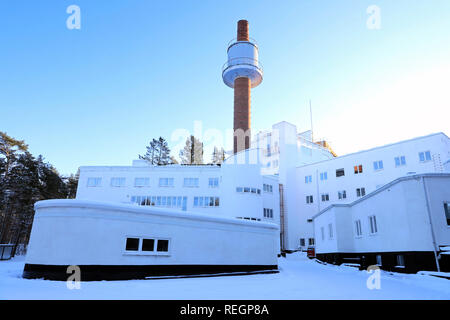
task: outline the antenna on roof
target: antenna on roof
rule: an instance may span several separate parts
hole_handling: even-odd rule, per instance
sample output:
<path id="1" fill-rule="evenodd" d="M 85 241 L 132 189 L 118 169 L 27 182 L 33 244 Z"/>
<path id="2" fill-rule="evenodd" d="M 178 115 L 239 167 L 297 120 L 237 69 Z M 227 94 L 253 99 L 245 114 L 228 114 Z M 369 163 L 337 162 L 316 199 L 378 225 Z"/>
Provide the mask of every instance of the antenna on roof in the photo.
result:
<path id="1" fill-rule="evenodd" d="M 314 141 L 313 136 L 313 126 L 312 113 L 311 100 L 309 100 L 310 111 L 310 115 L 311 129 L 311 139 L 312 143 Z"/>

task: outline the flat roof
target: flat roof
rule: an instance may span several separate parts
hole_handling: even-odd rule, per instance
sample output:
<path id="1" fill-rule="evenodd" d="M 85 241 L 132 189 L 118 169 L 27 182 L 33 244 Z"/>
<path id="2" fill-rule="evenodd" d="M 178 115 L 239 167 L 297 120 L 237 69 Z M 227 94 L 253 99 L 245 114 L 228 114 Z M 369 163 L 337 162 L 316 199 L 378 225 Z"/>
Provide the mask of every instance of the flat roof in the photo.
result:
<path id="1" fill-rule="evenodd" d="M 326 162 L 340 159 L 346 157 L 367 152 L 369 152 L 380 149 L 389 147 L 400 144 L 414 141 L 431 137 L 439 135 L 442 135 L 448 138 L 446 134 L 442 132 L 432 134 L 418 137 L 389 144 L 372 148 L 351 153 L 333 158 L 304 165 L 296 166 L 296 168 L 305 167 L 322 163 Z"/>

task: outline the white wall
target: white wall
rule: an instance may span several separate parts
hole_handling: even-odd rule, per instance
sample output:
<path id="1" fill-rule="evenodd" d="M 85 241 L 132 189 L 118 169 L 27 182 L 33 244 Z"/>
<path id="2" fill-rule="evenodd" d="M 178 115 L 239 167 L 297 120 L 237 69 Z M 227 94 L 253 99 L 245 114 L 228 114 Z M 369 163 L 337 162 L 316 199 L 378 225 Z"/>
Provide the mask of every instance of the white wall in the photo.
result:
<path id="1" fill-rule="evenodd" d="M 372 194 L 351 204 L 334 206 L 327 209 L 314 218 L 314 232 L 316 239 L 316 253 L 351 252 L 393 252 L 416 251 L 434 251 L 430 221 L 427 209 L 427 202 L 424 189 L 423 178 L 425 180 L 432 218 L 432 223 L 438 246 L 450 245 L 450 228 L 447 224 L 443 205 L 444 201 L 450 201 L 450 174 L 426 174 L 401 178 Z M 320 228 L 325 227 L 326 232 L 329 223 L 337 224 L 336 239 L 322 241 L 321 237 Z M 375 215 L 377 223 L 377 233 L 371 234 L 369 216 Z M 362 223 L 362 235 L 357 237 L 355 223 L 358 219 Z"/>
<path id="2" fill-rule="evenodd" d="M 77 200 L 49 200 L 38 202 L 35 207 L 36 211 L 26 260 L 28 264 L 69 265 L 105 265 L 196 264 L 243 265 L 277 265 L 278 239 L 279 229 L 276 224 L 217 217 L 186 212 L 150 207 L 137 207 L 126 205 Z M 169 252 L 165 255 L 147 255 L 125 252 L 126 237 L 136 237 L 169 239 Z"/>
<path id="3" fill-rule="evenodd" d="M 450 143 L 448 137 L 441 133 L 419 138 L 335 158 L 335 159 L 298 167 L 295 172 L 297 196 L 295 198 L 295 203 L 291 208 L 295 208 L 294 217 L 300 221 L 299 226 L 289 231 L 294 241 L 299 238 L 307 239 L 313 236 L 313 229 L 311 224 L 306 222 L 311 217 L 332 204 L 347 203 L 357 200 L 356 189 L 364 187 L 367 194 L 400 177 L 413 173 L 431 173 L 444 171 L 443 165 L 438 165 L 450 158 Z M 419 152 L 431 150 L 432 161 L 419 162 Z M 406 157 L 406 166 L 395 167 L 394 158 L 402 155 Z M 374 171 L 373 161 L 383 160 L 383 170 Z M 363 165 L 363 174 L 354 174 L 353 168 L 357 165 Z M 347 199 L 343 200 L 338 200 L 338 192 L 342 190 L 346 190 Z M 336 169 L 345 168 L 345 176 L 336 178 Z M 321 194 L 329 194 L 329 201 L 321 202 Z M 327 180 L 321 182 L 320 177 L 321 172 L 327 172 Z M 307 195 L 313 195 L 313 204 L 306 204 Z M 312 175 L 312 183 L 305 183 L 305 176 Z"/>

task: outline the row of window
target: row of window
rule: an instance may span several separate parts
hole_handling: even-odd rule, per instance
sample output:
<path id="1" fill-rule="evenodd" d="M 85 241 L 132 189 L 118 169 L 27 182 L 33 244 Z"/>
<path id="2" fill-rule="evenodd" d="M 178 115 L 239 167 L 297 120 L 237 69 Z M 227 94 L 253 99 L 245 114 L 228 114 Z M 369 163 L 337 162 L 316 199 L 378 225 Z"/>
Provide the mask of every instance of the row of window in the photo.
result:
<path id="1" fill-rule="evenodd" d="M 419 152 L 419 162 L 426 162 L 431 160 L 431 151 L 425 151 L 423 152 Z M 399 156 L 394 158 L 395 167 L 400 167 L 406 165 L 406 156 Z M 373 167 L 374 171 L 379 171 L 384 169 L 383 160 L 378 160 L 373 162 Z M 363 165 L 360 164 L 353 167 L 354 174 L 359 174 L 363 173 Z M 345 168 L 336 169 L 336 177 L 345 176 Z M 320 180 L 323 181 L 327 180 L 328 178 L 327 172 L 321 172 L 320 175 Z M 305 176 L 305 183 L 307 184 L 312 183 L 312 177 L 312 175 Z"/>
<path id="2" fill-rule="evenodd" d="M 358 197 L 362 197 L 366 195 L 366 192 L 364 187 L 360 188 L 357 188 L 356 191 L 356 196 Z M 338 191 L 338 198 L 339 200 L 346 199 L 347 197 L 346 191 L 344 190 L 342 191 Z M 321 201 L 324 202 L 330 201 L 330 198 L 329 194 L 321 194 Z M 311 204 L 315 201 L 313 201 L 313 197 L 312 195 L 308 195 L 307 197 L 306 195 L 306 202 L 307 204 Z"/>
<path id="3" fill-rule="evenodd" d="M 261 194 L 261 190 L 256 188 L 244 187 L 236 187 L 236 192 L 241 193 L 251 193 L 260 195 Z"/>
<path id="4" fill-rule="evenodd" d="M 112 177 L 109 184 L 113 187 L 126 187 L 126 177 Z M 150 187 L 150 178 L 144 177 L 137 177 L 134 181 L 134 187 Z M 89 177 L 87 183 L 87 187 L 100 187 L 102 183 L 102 177 Z M 199 178 L 184 178 L 183 185 L 185 187 L 199 187 Z M 174 187 L 174 178 L 159 178 L 159 187 Z M 211 188 L 219 188 L 219 178 L 208 178 L 208 186 Z"/>
<path id="5" fill-rule="evenodd" d="M 308 245 L 311 246 L 315 245 L 315 241 L 314 238 L 309 238 L 308 241 Z M 300 246 L 303 247 L 304 247 L 306 242 L 304 238 L 301 238 L 300 241 Z"/>
<path id="6" fill-rule="evenodd" d="M 131 202 L 142 206 L 146 206 L 169 207 L 176 207 L 185 209 L 187 204 L 187 196 L 131 196 Z"/>
<path id="7" fill-rule="evenodd" d="M 268 192 L 272 193 L 273 191 L 273 186 L 268 184 L 263 184 L 263 190 L 264 192 Z"/>
<path id="8" fill-rule="evenodd" d="M 264 209 L 263 216 L 266 218 L 273 218 L 273 209 L 265 208 Z"/>
<path id="9" fill-rule="evenodd" d="M 125 250 L 129 252 L 139 252 L 153 254 L 161 253 L 165 253 L 169 252 L 169 239 L 144 238 L 136 237 L 131 237 L 126 239 L 126 243 Z"/>
<path id="10" fill-rule="evenodd" d="M 250 217 L 235 217 L 238 219 L 248 220 L 257 221 L 261 221 L 261 219 Z"/>
<path id="11" fill-rule="evenodd" d="M 193 206 L 196 207 L 219 207 L 220 205 L 220 198 L 218 197 L 212 197 L 207 196 L 203 197 L 194 197 L 194 202 Z"/>

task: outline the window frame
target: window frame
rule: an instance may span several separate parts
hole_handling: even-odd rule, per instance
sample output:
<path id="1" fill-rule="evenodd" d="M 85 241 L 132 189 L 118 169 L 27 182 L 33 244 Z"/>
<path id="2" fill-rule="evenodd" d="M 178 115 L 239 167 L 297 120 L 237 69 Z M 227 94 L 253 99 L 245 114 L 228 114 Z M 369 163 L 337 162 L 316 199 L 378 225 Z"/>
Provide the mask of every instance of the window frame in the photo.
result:
<path id="1" fill-rule="evenodd" d="M 125 244 L 128 238 L 135 238 L 139 239 L 138 247 L 137 251 L 126 250 L 126 246 L 123 250 L 123 255 L 130 256 L 171 256 L 172 239 L 171 237 L 141 236 L 130 235 L 126 235 L 125 238 Z M 143 240 L 145 239 L 150 240 L 154 240 L 154 251 L 144 251 L 142 250 Z M 168 242 L 168 251 L 157 251 L 157 246 L 158 240 L 167 240 Z"/>

